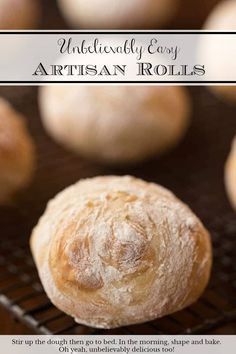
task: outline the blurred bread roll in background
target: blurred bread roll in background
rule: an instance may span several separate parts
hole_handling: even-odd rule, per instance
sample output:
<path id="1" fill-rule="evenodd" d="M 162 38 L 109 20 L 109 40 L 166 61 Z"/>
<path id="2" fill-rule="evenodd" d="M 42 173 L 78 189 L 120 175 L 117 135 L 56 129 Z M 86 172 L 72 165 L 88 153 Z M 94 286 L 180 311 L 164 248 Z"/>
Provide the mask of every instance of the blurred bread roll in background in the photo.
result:
<path id="1" fill-rule="evenodd" d="M 0 0 L 0 29 L 2 30 L 7 29 L 11 30 L 12 29 L 29 29 L 34 28 L 38 24 L 40 16 L 41 11 L 40 6 L 38 0 Z"/>
<path id="2" fill-rule="evenodd" d="M 210 14 L 204 26 L 204 30 L 227 31 L 236 31 L 236 0 L 223 0 L 217 5 Z M 213 48 L 212 55 L 208 56 L 207 60 L 208 62 L 208 66 L 211 71 L 215 70 L 215 77 L 217 77 L 217 71 L 221 70 L 221 74 L 225 73 L 224 77 L 229 77 L 229 79 L 234 80 L 232 74 L 236 69 L 236 51 L 235 49 L 233 55 L 222 55 L 223 47 L 217 46 L 216 42 L 216 47 L 212 46 Z M 236 103 L 236 86 L 223 86 L 215 85 L 209 87 L 211 91 L 221 98 Z M 227 58 L 227 62 L 224 62 L 223 58 Z M 227 42 L 225 39 L 225 44 L 227 48 Z M 231 65 L 231 60 L 233 61 Z"/>
<path id="3" fill-rule="evenodd" d="M 136 29 L 153 27 L 162 25 L 171 19 L 175 12 L 177 7 L 178 0 L 129 0 L 127 1 L 121 0 L 58 0 L 59 7 L 61 8 L 62 13 L 68 21 L 73 27 L 89 28 L 120 29 L 132 28 Z"/>
<path id="4" fill-rule="evenodd" d="M 235 210 L 236 210 L 236 135 L 233 141 L 231 151 L 227 160 L 225 168 L 225 183 L 227 192 L 231 203 Z"/>
<path id="5" fill-rule="evenodd" d="M 136 86 L 90 86 L 46 86 L 41 88 L 39 97 L 41 113 L 44 125 L 49 134 L 65 146 L 82 155 L 106 163 L 117 164 L 132 163 L 140 161 L 152 156 L 157 155 L 177 144 L 184 134 L 189 123 L 190 105 L 189 98 L 184 88 L 180 87 Z"/>
<path id="6" fill-rule="evenodd" d="M 59 193 L 48 205 L 46 211 L 33 231 L 31 238 L 31 248 L 42 283 L 50 299 L 58 308 L 75 318 L 77 322 L 93 327 L 104 328 L 111 328 L 144 322 L 178 311 L 195 302 L 202 293 L 208 283 L 212 260 L 211 244 L 208 232 L 192 211 L 169 191 L 158 185 L 128 176 L 122 177 L 108 176 L 83 180 Z"/>
<path id="7" fill-rule="evenodd" d="M 0 99 L 0 204 L 9 203 L 15 192 L 25 187 L 30 182 L 33 172 L 35 164 L 35 156 L 34 145 L 25 124 L 24 119 L 21 114 L 20 114 L 13 109 L 8 102 L 3 99 Z"/>

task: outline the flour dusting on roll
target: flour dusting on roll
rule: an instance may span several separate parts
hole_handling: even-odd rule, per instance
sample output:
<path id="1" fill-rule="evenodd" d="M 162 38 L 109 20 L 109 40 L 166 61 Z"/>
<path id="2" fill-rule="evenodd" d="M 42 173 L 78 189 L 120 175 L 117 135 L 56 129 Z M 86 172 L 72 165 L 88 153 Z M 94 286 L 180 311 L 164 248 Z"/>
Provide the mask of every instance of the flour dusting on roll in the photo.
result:
<path id="1" fill-rule="evenodd" d="M 44 287 L 50 299 L 58 308 L 75 318 L 77 322 L 99 328 L 112 328 L 149 321 L 169 314 L 182 309 L 196 301 L 207 285 L 210 273 L 212 258 L 209 234 L 200 221 L 189 208 L 163 187 L 128 176 L 123 177 L 107 176 L 83 180 L 59 193 L 48 205 L 46 211 L 33 231 L 31 238 L 31 249 Z"/>
<path id="2" fill-rule="evenodd" d="M 162 25 L 170 20 L 175 13 L 178 5 L 178 0 L 130 0 L 126 1 L 122 0 L 57 0 L 62 13 L 71 25 L 75 27 L 90 28 L 116 29 L 137 28 L 135 29 L 154 27 Z"/>
<path id="3" fill-rule="evenodd" d="M 190 100 L 185 88 L 169 86 L 164 87 L 152 86 L 97 86 L 76 85 L 72 86 L 46 86 L 41 88 L 39 100 L 43 124 L 47 131 L 56 141 L 84 157 L 96 160 L 106 164 L 119 164 L 136 163 L 151 157 L 159 155 L 173 147 L 183 138 L 189 124 L 191 108 Z"/>

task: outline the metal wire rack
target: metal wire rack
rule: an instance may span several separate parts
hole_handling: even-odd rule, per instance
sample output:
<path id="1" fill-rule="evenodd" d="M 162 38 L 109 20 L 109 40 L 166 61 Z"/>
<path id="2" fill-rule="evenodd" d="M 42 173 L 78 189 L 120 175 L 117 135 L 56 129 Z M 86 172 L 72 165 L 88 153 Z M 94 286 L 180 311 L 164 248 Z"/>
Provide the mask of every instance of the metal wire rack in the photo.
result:
<path id="1" fill-rule="evenodd" d="M 45 134 L 41 126 L 37 106 L 37 89 L 29 87 L 0 87 L 0 95 L 9 98 L 14 105 L 28 117 L 29 126 L 36 143 L 38 159 L 38 166 L 32 186 L 11 206 L 0 209 L 0 304 L 11 314 L 35 333 L 44 334 L 92 334 L 105 332 L 76 324 L 73 320 L 54 307 L 45 294 L 39 281 L 29 248 L 28 241 L 31 230 L 44 209 L 47 201 L 60 190 L 80 178 L 112 173 L 122 174 L 127 173 L 162 184 L 174 191 L 178 196 L 191 206 L 211 232 L 214 246 L 214 265 L 210 284 L 205 293 L 198 302 L 186 310 L 153 322 L 112 331 L 105 331 L 106 334 L 157 334 L 206 333 L 236 321 L 236 216 L 231 210 L 225 194 L 223 183 L 223 167 L 232 138 L 236 131 L 235 107 L 220 102 L 202 88 L 193 88 L 191 93 L 193 101 L 193 123 L 183 143 L 163 159 L 151 161 L 146 164 L 122 171 L 110 170 L 81 159 L 65 151 L 53 143 Z M 177 17 L 177 23 L 173 24 L 173 28 L 196 28 L 203 20 L 206 14 L 217 0 L 208 0 L 201 8 L 196 0 L 197 11 L 181 11 Z M 55 6 L 55 2 L 42 0 L 44 15 L 43 28 L 65 28 L 65 24 Z M 191 9 L 192 5 L 188 0 L 184 0 L 185 8 Z"/>
<path id="2" fill-rule="evenodd" d="M 1 232 L 0 249 L 0 304 L 10 313 L 36 333 L 43 334 L 91 334 L 95 333 L 118 334 L 182 334 L 209 333 L 220 326 L 236 321 L 236 216 L 230 207 L 225 193 L 223 181 L 223 167 L 233 135 L 236 131 L 235 108 L 218 101 L 203 88 L 192 88 L 191 93 L 193 104 L 193 122 L 185 139 L 178 148 L 162 158 L 153 160 L 142 165 L 121 170 L 109 169 L 84 160 L 66 151 L 54 143 L 45 133 L 41 125 L 37 105 L 37 88 L 14 88 L 14 93 L 0 88 L 0 93 L 10 97 L 15 106 L 27 115 L 29 126 L 37 147 L 38 165 L 32 186 L 8 207 L 0 208 L 0 228 Z M 59 191 L 80 178 L 106 174 L 127 174 L 127 173 L 162 184 L 171 189 L 197 213 L 211 233 L 214 247 L 214 265 L 210 283 L 205 293 L 197 303 L 183 311 L 152 322 L 108 331 L 97 330 L 78 324 L 54 307 L 47 297 L 41 285 L 29 250 L 28 241 L 31 230 L 44 210 L 47 201 Z M 27 105 L 24 103 L 27 97 Z"/>

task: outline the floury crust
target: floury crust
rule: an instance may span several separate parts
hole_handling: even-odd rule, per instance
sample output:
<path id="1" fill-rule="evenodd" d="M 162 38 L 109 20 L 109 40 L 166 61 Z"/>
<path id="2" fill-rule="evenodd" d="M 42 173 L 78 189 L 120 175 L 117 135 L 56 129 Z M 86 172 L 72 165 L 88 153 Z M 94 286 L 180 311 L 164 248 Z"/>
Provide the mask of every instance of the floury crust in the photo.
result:
<path id="1" fill-rule="evenodd" d="M 86 65 L 69 64 L 63 65 L 57 64 L 51 65 L 46 68 L 41 62 L 38 66 L 33 75 L 38 76 L 68 77 L 95 76 L 102 77 L 107 76 L 116 78 L 119 77 L 123 77 L 125 81 L 131 77 L 132 79 L 137 77 L 150 77 L 154 76 L 161 77 L 173 77 L 204 76 L 205 74 L 205 70 L 204 65 L 194 65 L 193 67 L 186 65 L 165 65 L 161 64 L 157 65 L 153 65 L 148 62 L 140 62 L 136 64 L 136 76 L 134 72 L 133 75 L 129 76 L 128 73 L 129 70 L 128 65 L 123 64 L 121 65 L 116 64 L 108 65 L 94 65 L 90 64 Z"/>

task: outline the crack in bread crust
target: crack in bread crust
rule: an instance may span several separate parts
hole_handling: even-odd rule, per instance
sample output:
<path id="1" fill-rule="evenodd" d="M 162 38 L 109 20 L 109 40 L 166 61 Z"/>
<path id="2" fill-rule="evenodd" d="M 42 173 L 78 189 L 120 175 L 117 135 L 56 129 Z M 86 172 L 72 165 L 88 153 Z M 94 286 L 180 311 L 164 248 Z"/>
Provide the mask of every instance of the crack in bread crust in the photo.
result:
<path id="1" fill-rule="evenodd" d="M 129 176 L 123 177 L 108 176 L 84 180 L 66 189 L 52 200 L 33 232 L 31 246 L 43 285 L 54 304 L 80 322 L 94 327 L 109 328 L 147 321 L 180 310 L 193 302 L 200 296 L 208 281 L 211 267 L 211 246 L 208 233 L 199 220 L 186 205 L 181 202 L 170 192 L 160 186 L 142 181 Z"/>

